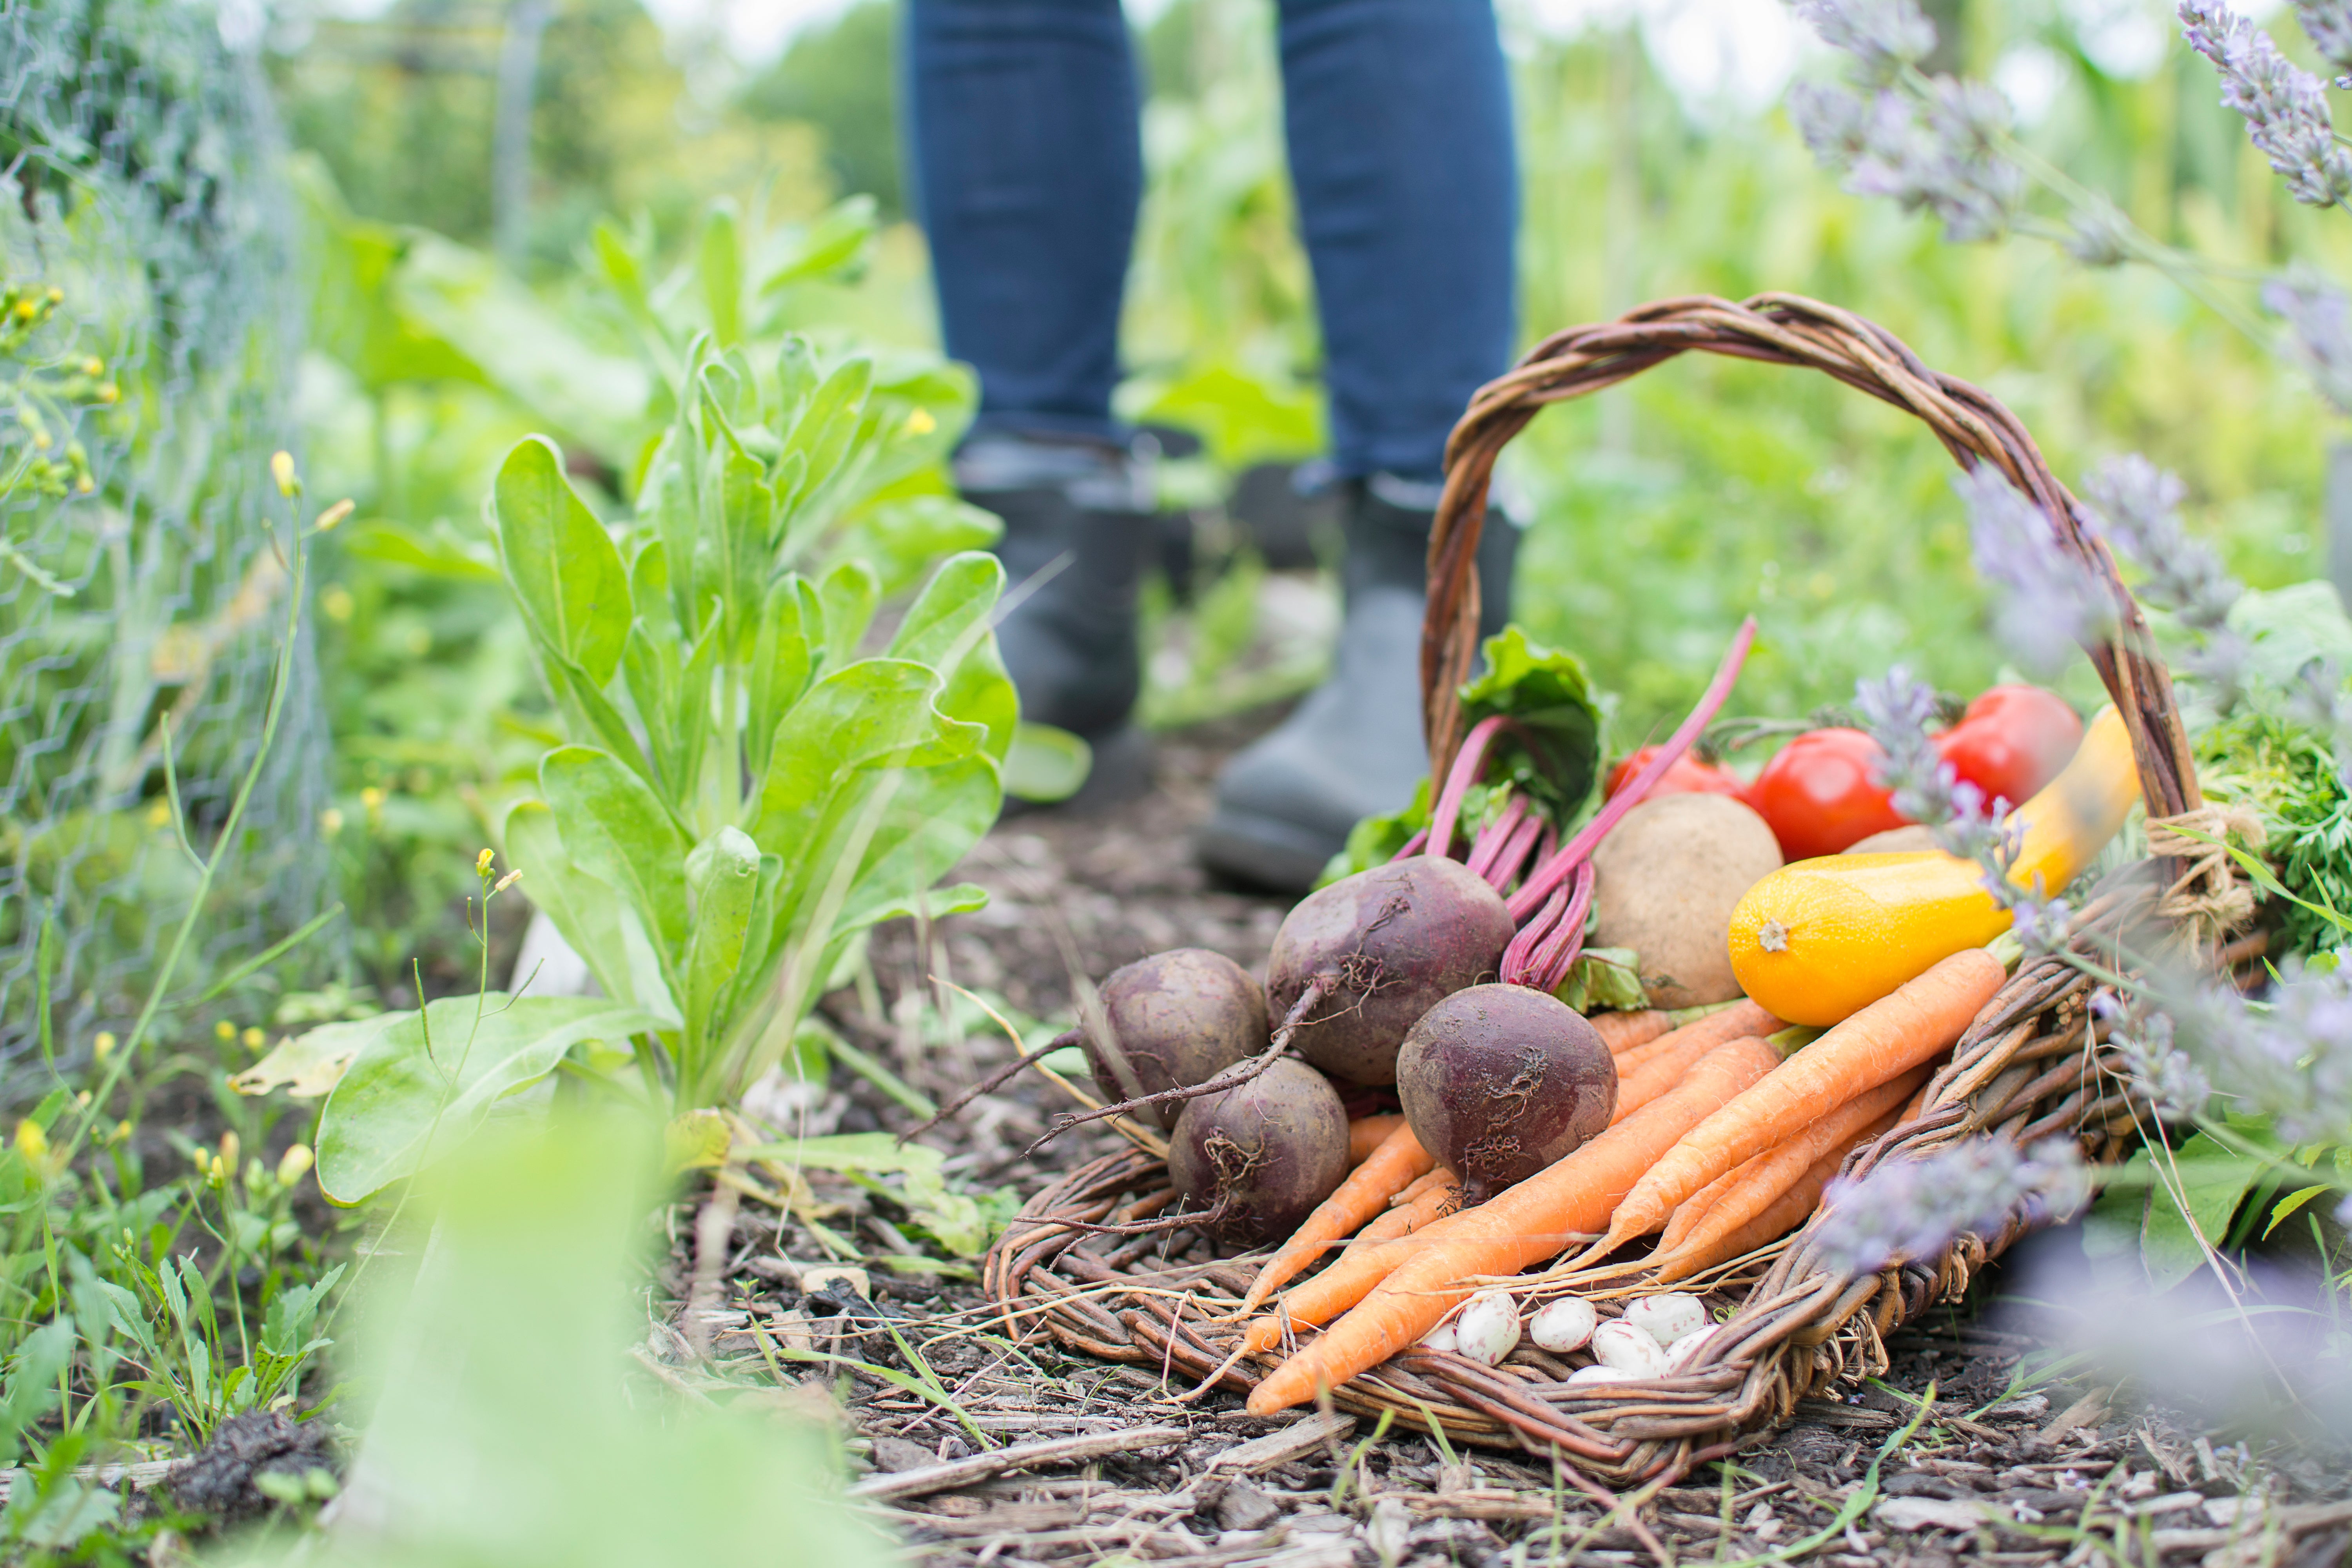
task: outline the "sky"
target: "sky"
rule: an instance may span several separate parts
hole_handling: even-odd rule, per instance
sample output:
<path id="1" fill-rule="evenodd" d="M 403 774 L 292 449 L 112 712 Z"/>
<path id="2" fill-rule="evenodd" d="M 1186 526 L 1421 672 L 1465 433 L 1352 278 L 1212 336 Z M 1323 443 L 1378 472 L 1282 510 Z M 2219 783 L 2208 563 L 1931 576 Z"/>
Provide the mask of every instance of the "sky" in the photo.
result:
<path id="1" fill-rule="evenodd" d="M 1772 105 L 1793 75 L 1822 52 L 1783 0 L 1497 0 L 1515 27 L 1562 37 L 1631 17 L 1637 22 L 1654 66 L 1694 112 L 1758 113 Z M 673 37 L 719 40 L 738 69 L 756 69 L 773 58 L 796 32 L 835 16 L 856 0 L 645 0 L 650 11 Z M 2135 79 L 2157 68 L 2176 35 L 2168 0 L 2055 0 L 2093 62 L 2114 76 Z M 2038 46 L 2027 44 L 1999 63 L 1992 77 L 2028 123 L 2038 118 L 2064 74 L 2058 58 Z M 1148 26 L 1174 0 L 1126 0 L 1126 14 L 1138 26 Z M 331 8 L 358 16 L 381 10 L 390 0 L 327 0 Z M 2282 0 L 2231 0 L 2235 6 L 2259 18 L 2277 9 Z"/>
<path id="2" fill-rule="evenodd" d="M 1572 36 L 1591 26 L 1636 18 L 1654 65 L 1690 107 L 1753 114 L 1769 107 L 1804 62 L 1820 50 L 1783 0 L 1501 0 L 1518 26 L 1555 36 Z M 736 61 L 751 67 L 772 58 L 796 31 L 835 16 L 854 0 L 646 0 L 664 26 L 678 32 L 717 32 Z M 2167 0 L 2058 0 L 2093 61 L 2117 77 L 2143 76 L 2162 59 L 2173 33 Z M 1994 77 L 2024 120 L 2032 121 L 2055 89 L 2062 71 L 2049 51 L 2030 46 L 2001 63 Z M 1126 0 L 1127 15 L 1139 26 L 1149 25 L 1172 0 Z M 2240 6 L 2259 16 L 2275 8 L 2280 0 L 2236 0 Z"/>

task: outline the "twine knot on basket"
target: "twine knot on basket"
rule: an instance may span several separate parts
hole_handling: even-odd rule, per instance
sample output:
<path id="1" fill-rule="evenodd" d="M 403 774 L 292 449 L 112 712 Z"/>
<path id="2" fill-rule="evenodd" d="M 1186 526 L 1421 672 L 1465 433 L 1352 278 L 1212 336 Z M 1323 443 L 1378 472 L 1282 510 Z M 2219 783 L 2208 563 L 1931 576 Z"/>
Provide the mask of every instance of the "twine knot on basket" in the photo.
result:
<path id="1" fill-rule="evenodd" d="M 2261 818 L 2243 805 L 2210 801 L 2175 816 L 2147 818 L 2147 845 L 2152 857 L 2179 859 L 2186 864 L 2186 870 L 2167 888 L 2157 905 L 2159 916 L 2187 924 L 2201 945 L 2250 921 L 2256 906 L 2253 892 L 2238 875 L 2226 842 L 2233 837 L 2251 848 L 2259 848 L 2267 838 Z"/>

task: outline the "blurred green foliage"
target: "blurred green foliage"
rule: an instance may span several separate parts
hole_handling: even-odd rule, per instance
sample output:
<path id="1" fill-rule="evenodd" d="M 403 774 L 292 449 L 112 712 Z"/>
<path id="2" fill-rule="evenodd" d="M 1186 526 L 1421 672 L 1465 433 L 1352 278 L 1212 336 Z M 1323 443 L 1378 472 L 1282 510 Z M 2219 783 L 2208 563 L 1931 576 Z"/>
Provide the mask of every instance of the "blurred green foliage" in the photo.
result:
<path id="1" fill-rule="evenodd" d="M 692 228 L 707 199 L 777 179 L 811 194 L 823 185 L 815 137 L 805 127 L 704 108 L 661 30 L 638 0 L 558 0 L 540 45 L 530 124 L 530 200 L 525 233 L 530 273 L 541 279 L 562 274 L 599 218 L 642 208 L 672 238 Z M 496 220 L 490 172 L 499 54 L 510 7 L 496 0 L 400 0 L 375 16 L 352 17 L 324 5 L 278 9 L 268 59 L 290 141 L 321 158 L 355 210 L 370 218 L 425 228 L 472 246 L 488 243 Z"/>
<path id="2" fill-rule="evenodd" d="M 839 191 L 871 195 L 889 218 L 904 216 L 908 202 L 902 189 L 895 64 L 898 7 L 893 4 L 862 0 L 831 20 L 812 26 L 794 37 L 774 63 L 746 84 L 736 100 L 741 112 L 757 121 L 803 122 L 822 132 L 825 168 Z"/>

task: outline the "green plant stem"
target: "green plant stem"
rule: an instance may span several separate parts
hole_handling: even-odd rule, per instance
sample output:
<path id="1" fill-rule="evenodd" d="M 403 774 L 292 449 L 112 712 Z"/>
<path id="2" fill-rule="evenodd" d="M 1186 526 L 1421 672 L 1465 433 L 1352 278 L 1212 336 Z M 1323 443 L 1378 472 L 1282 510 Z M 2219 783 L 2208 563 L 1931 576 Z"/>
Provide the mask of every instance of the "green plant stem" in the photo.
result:
<path id="1" fill-rule="evenodd" d="M 80 1112 L 58 1157 L 59 1169 L 66 1167 L 79 1152 L 95 1118 L 102 1112 L 152 1025 L 196 924 L 205 914 L 210 889 L 221 866 L 233 849 L 247 807 L 271 752 L 286 709 L 302 609 L 308 558 L 298 516 L 289 576 L 288 612 L 262 731 L 253 758 L 233 800 L 232 808 L 204 866 L 188 909 L 149 988 L 137 1020 L 114 1054 L 112 1066 Z"/>

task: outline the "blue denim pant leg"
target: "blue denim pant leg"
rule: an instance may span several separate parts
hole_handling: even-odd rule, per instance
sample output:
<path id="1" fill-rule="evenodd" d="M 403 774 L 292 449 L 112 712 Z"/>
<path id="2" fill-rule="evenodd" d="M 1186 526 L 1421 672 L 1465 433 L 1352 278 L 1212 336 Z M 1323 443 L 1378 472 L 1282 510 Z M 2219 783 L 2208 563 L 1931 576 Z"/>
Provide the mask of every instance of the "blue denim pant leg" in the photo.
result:
<path id="1" fill-rule="evenodd" d="M 1112 437 L 1110 398 L 1118 375 L 1118 324 L 1142 184 L 1137 68 L 1118 0 L 910 0 L 905 37 L 907 132 L 918 216 L 929 237 L 946 352 L 977 368 L 982 384 L 981 429 Z"/>
<path id="2" fill-rule="evenodd" d="M 1490 0 L 1281 0 L 1280 40 L 1290 166 L 1323 325 L 1332 462 L 1346 476 L 1387 472 L 1419 480 L 1441 477 L 1444 440 L 1477 387 L 1509 367 L 1515 331 L 1515 249 L 1518 197 L 1507 76 Z"/>
<path id="3" fill-rule="evenodd" d="M 1508 366 L 1512 339 L 1517 190 L 1507 78 L 1490 0 L 1282 0 L 1280 37 L 1292 176 L 1323 319 L 1333 459 L 1341 473 L 1437 477 L 1445 437 L 1475 387 Z M 982 428 L 1108 436 L 1120 299 L 1141 186 L 1137 75 L 1129 37 L 1116 0 L 911 0 L 905 58 L 914 191 L 929 239 L 947 349 L 981 373 Z"/>

